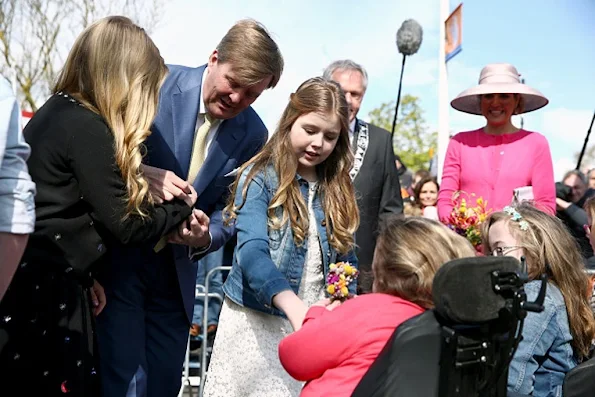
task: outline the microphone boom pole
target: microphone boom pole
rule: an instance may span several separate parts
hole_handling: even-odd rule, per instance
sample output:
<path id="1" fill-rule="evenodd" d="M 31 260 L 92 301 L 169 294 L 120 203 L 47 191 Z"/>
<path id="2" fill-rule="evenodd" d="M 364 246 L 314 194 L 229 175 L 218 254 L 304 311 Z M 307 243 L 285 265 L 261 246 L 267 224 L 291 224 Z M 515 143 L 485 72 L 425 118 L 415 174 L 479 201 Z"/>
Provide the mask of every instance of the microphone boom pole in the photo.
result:
<path id="1" fill-rule="evenodd" d="M 402 66 L 401 71 L 398 89 L 397 101 L 396 102 L 395 110 L 392 127 L 391 134 L 391 143 L 394 136 L 396 125 L 398 109 L 399 107 L 401 95 L 402 83 L 406 58 L 406 56 L 407 55 L 403 54 Z"/>

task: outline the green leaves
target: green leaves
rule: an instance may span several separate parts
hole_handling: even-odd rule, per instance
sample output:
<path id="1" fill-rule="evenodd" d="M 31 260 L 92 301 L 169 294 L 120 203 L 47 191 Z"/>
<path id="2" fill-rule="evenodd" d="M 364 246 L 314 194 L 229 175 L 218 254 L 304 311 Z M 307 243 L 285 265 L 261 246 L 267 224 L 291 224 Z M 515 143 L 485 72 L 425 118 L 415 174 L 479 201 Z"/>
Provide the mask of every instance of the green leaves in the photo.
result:
<path id="1" fill-rule="evenodd" d="M 420 169 L 428 169 L 430 161 L 437 146 L 437 139 L 438 135 L 436 131 L 430 133 L 423 116 L 423 110 L 419 104 L 419 98 L 411 95 L 404 95 L 401 100 L 399 107 L 399 112 L 393 140 L 393 151 L 400 156 L 403 162 L 408 168 L 414 172 Z M 369 114 L 369 122 L 390 132 L 392 128 L 392 122 L 394 115 L 395 101 L 381 104 L 378 108 L 372 110 Z"/>

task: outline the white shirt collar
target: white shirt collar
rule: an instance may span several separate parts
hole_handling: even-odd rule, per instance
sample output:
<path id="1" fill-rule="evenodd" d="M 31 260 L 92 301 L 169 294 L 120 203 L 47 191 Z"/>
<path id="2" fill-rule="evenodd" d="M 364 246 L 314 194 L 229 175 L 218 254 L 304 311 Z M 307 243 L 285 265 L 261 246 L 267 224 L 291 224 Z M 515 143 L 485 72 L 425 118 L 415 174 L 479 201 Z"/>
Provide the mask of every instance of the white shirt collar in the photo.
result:
<path id="1" fill-rule="evenodd" d="M 204 71 L 203 73 L 201 85 L 201 91 L 199 103 L 199 114 L 205 114 L 206 112 L 206 107 L 204 103 L 204 86 L 207 74 L 208 74 L 208 66 L 207 66 Z"/>
<path id="2" fill-rule="evenodd" d="M 355 127 L 357 119 L 355 118 L 350 122 L 349 126 L 350 132 L 353 134 L 355 130 Z"/>

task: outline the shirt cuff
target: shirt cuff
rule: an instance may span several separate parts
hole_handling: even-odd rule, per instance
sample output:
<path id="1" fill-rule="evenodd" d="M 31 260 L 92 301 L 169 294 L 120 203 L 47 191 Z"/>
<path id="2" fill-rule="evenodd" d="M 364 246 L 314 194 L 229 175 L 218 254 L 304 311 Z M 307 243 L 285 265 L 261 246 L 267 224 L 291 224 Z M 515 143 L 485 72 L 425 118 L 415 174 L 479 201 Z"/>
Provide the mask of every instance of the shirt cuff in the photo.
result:
<path id="1" fill-rule="evenodd" d="M 213 241 L 211 232 L 209 230 L 210 241 L 208 245 L 209 246 L 197 248 L 191 247 L 190 248 L 189 253 L 189 257 L 191 260 L 195 257 L 198 256 L 203 255 L 209 251 L 212 245 L 212 241 Z"/>

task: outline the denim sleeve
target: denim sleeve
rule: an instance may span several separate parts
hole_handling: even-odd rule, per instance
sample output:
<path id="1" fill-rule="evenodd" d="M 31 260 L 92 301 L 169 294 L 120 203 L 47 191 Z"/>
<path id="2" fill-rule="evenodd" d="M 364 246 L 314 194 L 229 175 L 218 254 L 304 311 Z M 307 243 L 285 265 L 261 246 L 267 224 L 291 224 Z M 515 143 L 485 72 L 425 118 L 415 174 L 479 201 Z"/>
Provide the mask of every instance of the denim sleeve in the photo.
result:
<path id="1" fill-rule="evenodd" d="M 269 239 L 267 227 L 269 196 L 262 177 L 258 174 L 249 183 L 245 202 L 242 196 L 247 173 L 247 169 L 242 176 L 238 185 L 235 200 L 236 206 L 243 205 L 237 212 L 236 226 L 237 236 L 236 261 L 242 271 L 244 281 L 256 295 L 261 304 L 267 307 L 272 307 L 272 300 L 274 296 L 283 291 L 291 289 L 289 282 L 272 260 L 269 249 Z"/>
<path id="2" fill-rule="evenodd" d="M 539 363 L 554 343 L 558 333 L 558 328 L 556 325 L 556 307 L 554 302 L 546 296 L 544 304 L 544 310 L 540 313 L 529 312 L 525 318 L 521 341 L 509 367 L 508 382 L 508 390 L 524 394 L 532 394 L 535 380 L 535 373 L 539 367 Z M 525 289 L 529 301 L 534 301 L 538 294 L 540 282 L 533 282 L 526 285 Z"/>
<path id="3" fill-rule="evenodd" d="M 21 131 L 19 107 L 9 87 L 0 82 L 0 232 L 19 234 L 28 234 L 34 232 L 35 216 L 35 206 L 34 202 L 35 184 L 31 181 L 26 162 L 30 153 L 30 149 L 24 139 Z"/>
<path id="4" fill-rule="evenodd" d="M 350 250 L 347 254 L 338 256 L 337 261 L 338 262 L 349 262 L 349 263 L 357 268 L 359 268 L 358 260 L 357 258 L 354 250 Z M 350 294 L 356 294 L 357 283 L 357 279 L 354 283 L 353 281 L 348 287 Z"/>

